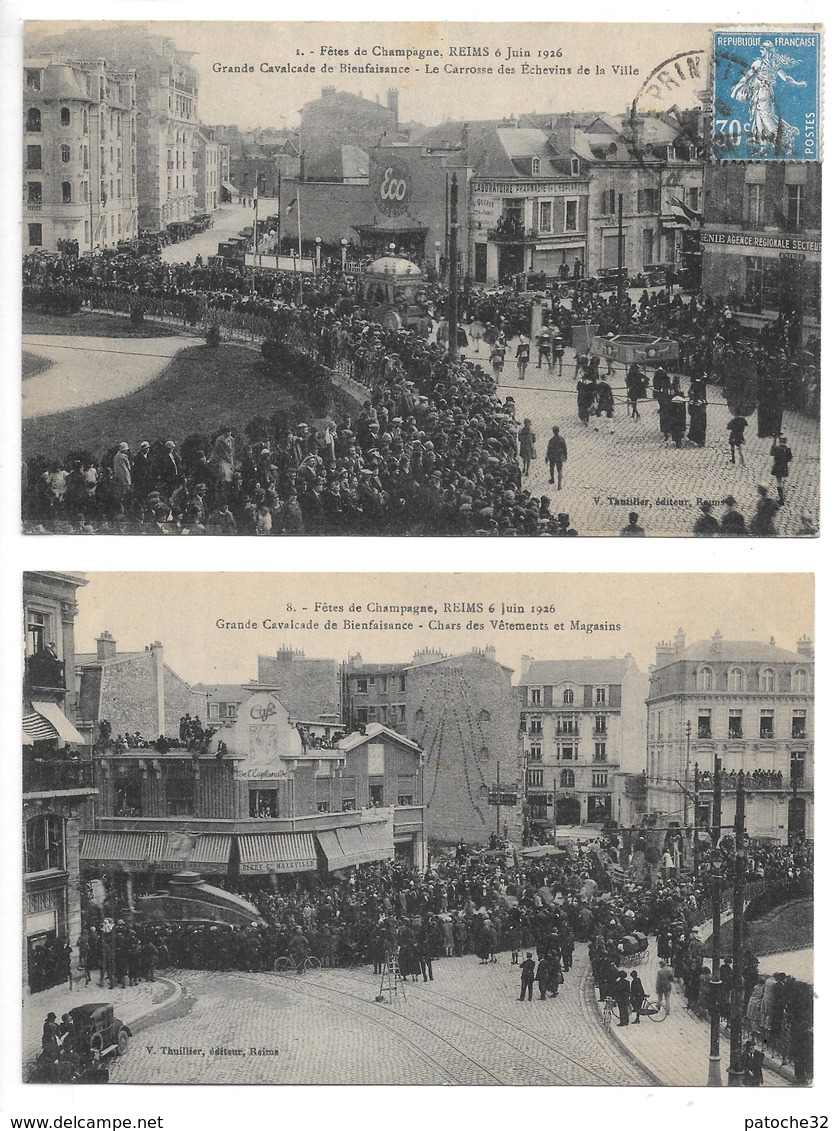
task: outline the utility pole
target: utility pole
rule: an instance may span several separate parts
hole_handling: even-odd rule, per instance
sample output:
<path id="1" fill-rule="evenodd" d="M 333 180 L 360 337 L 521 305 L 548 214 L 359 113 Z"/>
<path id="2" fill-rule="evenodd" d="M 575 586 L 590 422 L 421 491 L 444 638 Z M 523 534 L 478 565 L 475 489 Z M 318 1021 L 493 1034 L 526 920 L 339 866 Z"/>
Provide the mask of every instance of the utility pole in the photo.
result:
<path id="1" fill-rule="evenodd" d="M 553 778 L 553 794 L 552 798 L 553 806 L 553 843 L 556 847 L 557 839 L 557 812 L 556 808 L 557 804 L 557 790 L 556 775 Z"/>
<path id="2" fill-rule="evenodd" d="M 743 1036 L 743 950 L 745 883 L 745 779 L 742 769 L 738 775 L 737 784 L 735 818 L 735 865 L 733 890 L 732 985 L 732 996 L 730 1018 L 730 1059 L 728 1073 L 728 1087 L 741 1087 L 743 1080 L 742 1040 Z"/>
<path id="3" fill-rule="evenodd" d="M 722 1005 L 722 987 L 720 975 L 721 942 L 720 938 L 721 902 L 721 861 L 719 847 L 721 828 L 721 760 L 716 756 L 713 779 L 712 827 L 712 864 L 713 870 L 712 885 L 712 975 L 709 990 L 709 1008 L 711 1024 L 709 1056 L 708 1087 L 721 1087 L 720 1060 L 720 1021 Z"/>
<path id="4" fill-rule="evenodd" d="M 457 274 L 458 240 L 458 185 L 456 172 L 452 176 L 449 197 L 449 239 L 448 254 L 449 258 L 448 353 L 450 358 L 455 359 L 457 355 L 458 301 L 458 278 Z"/>
<path id="5" fill-rule="evenodd" d="M 496 834 L 497 838 L 500 838 L 500 817 L 501 799 L 500 776 L 500 759 L 497 760 L 496 775 Z"/>
<path id="6" fill-rule="evenodd" d="M 697 877 L 698 867 L 699 825 L 699 771 L 698 762 L 694 762 L 694 808 L 693 821 L 694 825 L 693 842 L 693 876 Z"/>
<path id="7" fill-rule="evenodd" d="M 684 799 L 683 803 L 684 813 L 683 812 L 685 833 L 687 831 L 689 819 L 689 791 L 690 759 L 690 741 L 692 728 L 690 720 L 685 723 L 686 747 L 686 759 Z"/>

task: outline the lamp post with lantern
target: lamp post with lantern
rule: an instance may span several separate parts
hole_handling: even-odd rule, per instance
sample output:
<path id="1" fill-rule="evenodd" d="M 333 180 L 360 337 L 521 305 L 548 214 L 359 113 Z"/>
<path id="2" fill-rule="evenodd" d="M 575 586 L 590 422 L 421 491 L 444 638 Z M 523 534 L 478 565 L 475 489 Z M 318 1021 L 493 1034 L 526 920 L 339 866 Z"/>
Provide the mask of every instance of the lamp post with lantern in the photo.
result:
<path id="1" fill-rule="evenodd" d="M 321 270 L 322 240 L 321 237 L 319 236 L 315 237 L 316 252 L 316 269 L 319 274 Z"/>
<path id="2" fill-rule="evenodd" d="M 347 259 L 347 254 L 348 242 L 346 238 L 341 238 L 341 267 L 342 273 L 346 273 Z"/>
<path id="3" fill-rule="evenodd" d="M 711 856 L 712 878 L 712 973 L 709 991 L 709 1009 L 711 1025 L 709 1055 L 708 1087 L 718 1087 L 722 1085 L 720 1070 L 720 1021 L 722 1009 L 722 986 L 720 974 L 721 944 L 720 938 L 722 883 L 722 860 L 719 844 L 721 832 L 721 760 L 716 756 L 714 765 L 712 815 L 712 852 Z"/>

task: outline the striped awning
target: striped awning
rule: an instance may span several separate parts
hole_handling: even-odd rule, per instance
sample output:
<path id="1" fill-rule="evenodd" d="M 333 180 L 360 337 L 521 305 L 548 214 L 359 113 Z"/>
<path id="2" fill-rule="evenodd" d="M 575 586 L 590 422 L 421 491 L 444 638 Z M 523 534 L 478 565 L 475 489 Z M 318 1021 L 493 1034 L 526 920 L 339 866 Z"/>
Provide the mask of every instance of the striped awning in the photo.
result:
<path id="1" fill-rule="evenodd" d="M 39 714 L 32 713 L 24 715 L 22 723 L 24 744 L 31 745 L 36 741 L 43 741 L 56 739 L 58 735 L 54 727 Z"/>
<path id="2" fill-rule="evenodd" d="M 154 837 L 160 839 L 152 844 L 153 855 L 150 862 L 153 868 L 158 871 L 176 872 L 190 870 L 201 873 L 214 872 L 227 873 L 232 845 L 232 834 L 209 834 L 177 832 L 170 832 L 163 834 L 150 834 Z"/>
<path id="3" fill-rule="evenodd" d="M 392 860 L 394 852 L 389 826 L 385 820 L 366 825 L 345 825 L 336 829 L 326 829 L 318 834 L 318 840 L 331 873 L 341 868 L 350 868 L 357 864 L 372 864 L 379 860 Z"/>
<path id="4" fill-rule="evenodd" d="M 54 728 L 55 733 L 52 737 L 60 737 L 67 742 L 83 744 L 85 740 L 56 703 L 50 702 L 33 701 L 32 705 L 35 712 Z"/>
<path id="5" fill-rule="evenodd" d="M 292 833 L 244 834 L 238 836 L 238 843 L 240 859 L 240 872 L 245 873 L 286 873 L 316 871 L 318 866 L 313 833 L 304 832 Z"/>
<path id="6" fill-rule="evenodd" d="M 83 833 L 80 854 L 80 864 L 89 866 L 93 865 L 107 867 L 119 866 L 128 869 L 143 869 L 147 867 L 155 851 L 160 851 L 161 840 L 165 841 L 165 834 L 140 832 L 104 831 Z"/>

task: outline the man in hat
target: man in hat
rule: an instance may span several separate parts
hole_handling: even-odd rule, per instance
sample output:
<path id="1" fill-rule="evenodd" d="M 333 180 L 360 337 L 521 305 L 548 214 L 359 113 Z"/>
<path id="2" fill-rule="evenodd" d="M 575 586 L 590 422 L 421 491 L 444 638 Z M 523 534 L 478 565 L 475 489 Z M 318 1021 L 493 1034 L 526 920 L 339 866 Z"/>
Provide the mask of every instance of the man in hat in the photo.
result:
<path id="1" fill-rule="evenodd" d="M 700 537 L 713 537 L 719 533 L 719 524 L 713 513 L 713 505 L 707 500 L 700 503 L 700 508 L 701 514 L 694 524 L 693 531 L 694 535 Z"/>
<path id="2" fill-rule="evenodd" d="M 783 506 L 785 502 L 784 491 L 784 482 L 788 477 L 790 464 L 793 458 L 793 454 L 784 435 L 779 435 L 770 450 L 773 460 L 771 473 L 777 484 L 778 503 Z"/>
<path id="3" fill-rule="evenodd" d="M 657 1005 L 660 1010 L 663 1004 L 666 1018 L 670 1013 L 670 1001 L 674 976 L 674 971 L 669 965 L 666 958 L 659 958 L 659 969 L 656 974 L 656 981 L 655 986 L 657 998 Z"/>
<path id="4" fill-rule="evenodd" d="M 131 470 L 134 496 L 137 501 L 145 498 L 153 488 L 155 481 L 154 468 L 149 441 L 143 440 L 140 445 Z"/>
<path id="5" fill-rule="evenodd" d="M 639 525 L 639 514 L 633 511 L 629 513 L 628 522 L 621 530 L 620 537 L 645 537 L 645 529 Z"/>
<path id="6" fill-rule="evenodd" d="M 533 1001 L 533 985 L 535 977 L 535 971 L 536 965 L 531 952 L 527 951 L 525 960 L 521 964 L 520 970 L 521 982 L 521 990 L 519 1000 L 524 1002 L 526 992 L 529 1001 Z"/>
<path id="7" fill-rule="evenodd" d="M 749 526 L 749 533 L 757 537 L 770 537 L 778 535 L 774 523 L 774 519 L 779 509 L 779 504 L 769 497 L 769 490 L 767 484 L 760 482 L 757 486 L 758 498 L 754 514 Z"/>
<path id="8" fill-rule="evenodd" d="M 129 452 L 129 446 L 127 442 L 120 442 L 113 461 L 113 474 L 116 493 L 122 503 L 131 491 L 132 483 L 132 465 Z"/>
<path id="9" fill-rule="evenodd" d="M 556 478 L 557 490 L 561 490 L 563 465 L 568 459 L 568 453 L 565 439 L 561 436 L 559 426 L 552 426 L 552 435 L 547 444 L 545 461 L 549 466 L 549 483 L 553 484 Z"/>

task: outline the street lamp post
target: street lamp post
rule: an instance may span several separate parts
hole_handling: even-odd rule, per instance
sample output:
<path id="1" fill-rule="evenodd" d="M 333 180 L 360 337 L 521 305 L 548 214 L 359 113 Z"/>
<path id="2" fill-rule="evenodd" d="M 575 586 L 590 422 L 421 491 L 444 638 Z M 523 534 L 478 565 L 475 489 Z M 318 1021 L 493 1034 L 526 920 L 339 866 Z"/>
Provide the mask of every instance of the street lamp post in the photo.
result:
<path id="1" fill-rule="evenodd" d="M 721 1087 L 720 1060 L 720 1021 L 722 1005 L 722 987 L 720 975 L 721 942 L 720 938 L 721 916 L 721 887 L 722 881 L 719 843 L 721 828 L 721 762 L 718 756 L 715 760 L 713 781 L 712 836 L 712 975 L 709 990 L 709 1008 L 711 1023 L 709 1055 L 708 1087 Z"/>
<path id="2" fill-rule="evenodd" d="M 441 243 L 438 239 L 434 244 L 435 250 L 435 274 L 439 279 L 441 262 Z"/>
<path id="3" fill-rule="evenodd" d="M 322 241 L 320 236 L 317 236 L 315 240 L 316 248 L 316 270 L 320 274 L 321 266 Z"/>
<path id="4" fill-rule="evenodd" d="M 345 237 L 341 239 L 341 266 L 342 274 L 346 272 L 348 242 Z"/>
<path id="5" fill-rule="evenodd" d="M 732 995 L 730 1015 L 730 1059 L 728 1071 L 728 1087 L 741 1087 L 743 1082 L 742 1040 L 743 1036 L 743 964 L 742 959 L 744 924 L 745 880 L 746 863 L 745 850 L 745 779 L 742 769 L 738 775 L 737 784 L 735 818 L 735 865 L 733 891 L 732 978 Z"/>

